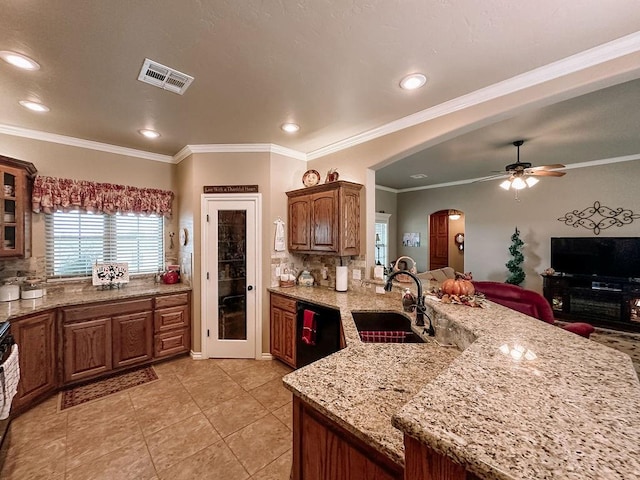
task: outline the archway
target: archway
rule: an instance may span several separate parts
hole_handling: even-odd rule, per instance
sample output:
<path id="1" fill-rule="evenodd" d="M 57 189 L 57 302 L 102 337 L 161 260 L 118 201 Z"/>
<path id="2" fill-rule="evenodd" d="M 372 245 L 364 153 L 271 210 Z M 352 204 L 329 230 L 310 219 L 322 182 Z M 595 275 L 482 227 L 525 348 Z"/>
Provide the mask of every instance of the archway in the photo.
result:
<path id="1" fill-rule="evenodd" d="M 431 214 L 429 218 L 429 264 L 428 269 L 432 270 L 449 266 L 460 272 L 464 272 L 464 252 L 465 218 L 464 213 L 458 210 L 448 209 L 438 211 Z"/>

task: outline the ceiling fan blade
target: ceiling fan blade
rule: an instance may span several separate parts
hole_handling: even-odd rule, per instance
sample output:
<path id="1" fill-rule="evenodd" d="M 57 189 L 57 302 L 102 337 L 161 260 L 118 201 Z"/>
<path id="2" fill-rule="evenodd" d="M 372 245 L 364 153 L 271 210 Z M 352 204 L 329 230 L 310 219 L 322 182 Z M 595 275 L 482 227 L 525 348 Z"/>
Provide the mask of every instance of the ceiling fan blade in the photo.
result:
<path id="1" fill-rule="evenodd" d="M 550 165 L 544 165 L 536 167 L 533 167 L 527 170 L 535 171 L 544 170 L 552 170 L 556 169 L 565 168 L 565 165 L 559 164 L 552 164 Z"/>
<path id="2" fill-rule="evenodd" d="M 528 172 L 525 174 L 532 176 L 549 176 L 560 177 L 566 175 L 566 172 L 549 171 L 541 170 L 537 170 L 539 171 L 534 171 Z"/>

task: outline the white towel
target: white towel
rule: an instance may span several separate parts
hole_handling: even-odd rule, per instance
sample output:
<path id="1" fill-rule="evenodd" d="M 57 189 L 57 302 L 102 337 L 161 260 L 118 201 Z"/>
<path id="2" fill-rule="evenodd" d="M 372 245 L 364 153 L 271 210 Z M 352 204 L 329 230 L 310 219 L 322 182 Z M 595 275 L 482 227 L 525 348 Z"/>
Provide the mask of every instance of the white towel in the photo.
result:
<path id="1" fill-rule="evenodd" d="M 277 252 L 280 251 L 285 251 L 286 248 L 285 243 L 284 221 L 278 219 L 275 223 L 276 225 L 274 250 Z"/>
<path id="2" fill-rule="evenodd" d="M 13 398 L 17 392 L 18 385 L 20 377 L 19 361 L 18 344 L 13 344 L 11 353 L 7 359 L 2 365 L 2 370 L 0 373 L 0 386 L 2 390 L 0 400 L 0 420 L 8 418 L 10 411 Z"/>

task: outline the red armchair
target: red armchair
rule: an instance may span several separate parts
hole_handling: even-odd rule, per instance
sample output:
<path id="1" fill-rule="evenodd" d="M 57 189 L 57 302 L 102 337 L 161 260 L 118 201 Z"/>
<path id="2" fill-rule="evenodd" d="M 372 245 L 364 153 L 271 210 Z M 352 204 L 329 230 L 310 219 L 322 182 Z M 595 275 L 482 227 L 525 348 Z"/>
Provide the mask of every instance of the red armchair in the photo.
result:
<path id="1" fill-rule="evenodd" d="M 543 296 L 536 292 L 522 288 L 518 286 L 500 282 L 482 281 L 473 281 L 476 292 L 484 294 L 487 299 L 494 302 L 551 324 L 555 324 L 553 312 L 548 302 Z M 587 323 L 575 322 L 562 327 L 564 329 L 573 333 L 589 338 L 590 334 L 595 330 L 593 326 Z"/>

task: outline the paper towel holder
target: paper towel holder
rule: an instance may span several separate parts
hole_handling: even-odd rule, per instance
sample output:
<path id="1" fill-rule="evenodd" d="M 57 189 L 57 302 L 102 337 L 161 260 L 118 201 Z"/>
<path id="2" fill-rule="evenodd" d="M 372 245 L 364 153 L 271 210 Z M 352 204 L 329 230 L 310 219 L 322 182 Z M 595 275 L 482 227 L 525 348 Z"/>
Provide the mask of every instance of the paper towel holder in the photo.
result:
<path id="1" fill-rule="evenodd" d="M 348 266 L 336 266 L 336 284 L 335 289 L 340 292 L 344 292 L 348 290 Z"/>

